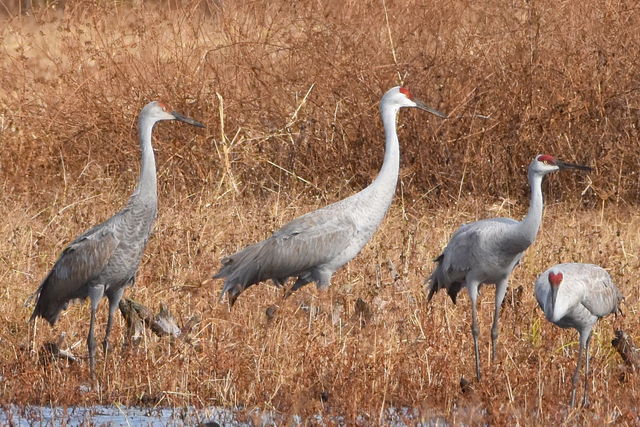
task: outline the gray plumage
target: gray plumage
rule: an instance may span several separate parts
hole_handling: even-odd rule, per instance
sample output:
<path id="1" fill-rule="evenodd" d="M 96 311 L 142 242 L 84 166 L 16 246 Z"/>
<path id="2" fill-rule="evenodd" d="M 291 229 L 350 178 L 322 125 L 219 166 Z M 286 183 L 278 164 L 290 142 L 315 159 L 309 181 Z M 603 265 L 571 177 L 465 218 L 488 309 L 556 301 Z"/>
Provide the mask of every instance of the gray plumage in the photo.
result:
<path id="1" fill-rule="evenodd" d="M 265 240 L 247 247 L 236 253 L 223 259 L 220 271 L 213 278 L 225 278 L 221 296 L 228 292 L 230 304 L 234 304 L 239 295 L 249 287 L 262 281 L 270 279 L 278 286 L 282 286 L 289 277 L 298 277 L 288 294 L 311 282 L 316 282 L 319 289 L 327 287 L 335 271 L 355 257 L 369 240 L 386 214 L 394 195 L 399 169 L 399 145 L 396 130 L 396 122 L 399 109 L 403 107 L 416 107 L 444 118 L 443 114 L 426 106 L 418 100 L 414 100 L 406 88 L 394 87 L 385 93 L 380 104 L 381 114 L 385 132 L 385 152 L 382 168 L 373 183 L 359 193 L 335 203 L 297 218 L 285 225 Z"/>
<path id="2" fill-rule="evenodd" d="M 126 286 L 132 284 L 155 220 L 157 212 L 157 189 L 155 161 L 151 141 L 151 135 L 154 124 L 161 120 L 179 120 L 193 125 L 203 127 L 200 123 L 174 112 L 168 112 L 167 107 L 159 102 L 151 102 L 142 109 L 138 121 L 141 150 L 141 167 L 139 179 L 135 190 L 122 210 L 102 223 L 93 227 L 77 238 L 65 248 L 49 273 L 39 286 L 34 295 L 36 302 L 31 318 L 41 317 L 45 319 L 53 326 L 62 312 L 72 300 L 90 298 L 91 314 L 88 342 L 91 375 L 93 376 L 95 364 L 95 348 L 94 331 L 95 315 L 99 301 L 105 295 L 109 301 L 109 314 L 103 346 L 106 353 L 113 316 Z"/>
<path id="3" fill-rule="evenodd" d="M 597 265 L 577 263 L 557 264 L 539 275 L 535 283 L 535 293 L 538 304 L 543 311 L 547 320 L 563 328 L 575 328 L 579 334 L 579 351 L 577 365 L 572 378 L 572 390 L 570 402 L 570 406 L 574 407 L 577 383 L 584 353 L 586 358 L 583 402 L 583 406 L 588 406 L 589 347 L 593 328 L 599 318 L 612 314 L 620 313 L 620 303 L 624 298 L 613 282 L 607 271 Z"/>
<path id="4" fill-rule="evenodd" d="M 454 304 L 460 290 L 465 286 L 470 296 L 472 312 L 472 329 L 476 367 L 476 376 L 479 381 L 481 376 L 478 342 L 479 329 L 477 319 L 477 297 L 481 284 L 496 284 L 494 316 L 492 328 L 492 362 L 495 362 L 497 341 L 499 330 L 499 317 L 501 305 L 507 290 L 509 276 L 522 257 L 525 250 L 534 242 L 541 223 L 543 211 L 542 181 L 545 174 L 568 168 L 590 170 L 588 167 L 562 162 L 548 155 L 538 155 L 530 164 L 528 170 L 528 178 L 531 189 L 530 207 L 526 216 L 521 222 L 508 218 L 499 218 L 487 219 L 463 225 L 454 233 L 445 249 L 436 260 L 437 266 L 426 281 L 429 285 L 428 301 L 439 289 L 446 289 Z"/>

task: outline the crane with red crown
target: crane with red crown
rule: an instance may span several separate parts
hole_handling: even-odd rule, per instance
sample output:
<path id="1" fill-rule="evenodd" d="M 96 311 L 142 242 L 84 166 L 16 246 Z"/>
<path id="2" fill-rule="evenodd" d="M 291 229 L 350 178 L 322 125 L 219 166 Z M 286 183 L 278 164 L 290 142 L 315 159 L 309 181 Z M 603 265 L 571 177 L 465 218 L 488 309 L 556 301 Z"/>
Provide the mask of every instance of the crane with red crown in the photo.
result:
<path id="1" fill-rule="evenodd" d="M 607 271 L 597 265 L 578 263 L 566 263 L 553 266 L 539 275 L 535 283 L 535 296 L 540 307 L 549 321 L 562 328 L 575 328 L 579 334 L 579 349 L 577 365 L 572 378 L 572 391 L 569 405 L 573 407 L 575 403 L 576 389 L 583 358 L 585 359 L 585 372 L 583 402 L 583 406 L 588 406 L 589 347 L 591 340 L 592 330 L 598 319 L 613 313 L 617 315 L 621 313 L 619 305 L 624 298 L 612 280 Z"/>
<path id="2" fill-rule="evenodd" d="M 222 260 L 222 266 L 214 278 L 224 278 L 221 298 L 228 293 L 230 305 L 234 304 L 239 295 L 252 285 L 270 279 L 278 287 L 283 286 L 290 276 L 298 279 L 287 291 L 287 295 L 311 282 L 315 282 L 318 288 L 327 288 L 335 271 L 355 257 L 371 238 L 387 212 L 395 193 L 399 169 L 399 144 L 396 129 L 397 116 L 400 109 L 405 107 L 422 109 L 443 119 L 448 116 L 429 107 L 413 97 L 407 88 L 398 86 L 390 89 L 383 96 L 380 103 L 380 110 L 385 133 L 385 149 L 382 167 L 373 182 L 363 190 L 347 198 L 301 216 L 286 224 L 266 239 L 246 247 Z"/>
<path id="3" fill-rule="evenodd" d="M 519 221 L 509 218 L 496 218 L 486 219 L 462 225 L 453 235 L 442 253 L 435 261 L 438 265 L 425 282 L 430 283 L 428 301 L 440 289 L 445 289 L 455 305 L 457 295 L 464 286 L 467 290 L 471 301 L 472 319 L 471 330 L 474 344 L 476 377 L 480 382 L 481 374 L 478 341 L 479 330 L 477 316 L 477 298 L 481 284 L 496 284 L 494 316 L 491 334 L 492 342 L 491 361 L 495 363 L 499 326 L 499 318 L 501 306 L 507 290 L 509 276 L 522 257 L 525 250 L 534 242 L 542 220 L 543 208 L 542 181 L 547 174 L 563 169 L 592 170 L 588 167 L 560 161 L 552 156 L 543 154 L 535 157 L 528 167 L 528 179 L 531 190 L 529 211 L 523 220 Z"/>

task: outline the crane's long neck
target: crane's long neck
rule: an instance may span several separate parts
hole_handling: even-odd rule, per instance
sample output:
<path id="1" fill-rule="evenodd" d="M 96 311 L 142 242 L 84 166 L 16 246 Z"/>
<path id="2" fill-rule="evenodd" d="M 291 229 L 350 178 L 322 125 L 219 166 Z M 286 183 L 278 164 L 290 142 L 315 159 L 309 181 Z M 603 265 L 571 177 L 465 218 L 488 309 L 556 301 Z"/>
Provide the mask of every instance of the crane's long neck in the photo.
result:
<path id="1" fill-rule="evenodd" d="M 524 219 L 519 224 L 520 233 L 528 238 L 530 245 L 534 241 L 539 229 L 542 220 L 543 208 L 542 182 L 543 176 L 539 174 L 529 171 L 528 176 L 531 191 L 530 200 L 530 204 L 528 212 Z"/>
<path id="2" fill-rule="evenodd" d="M 152 131 L 155 121 L 143 115 L 139 120 L 139 133 L 141 152 L 141 166 L 139 180 L 134 193 L 139 199 L 156 201 L 157 197 L 157 188 L 156 167 L 152 144 Z"/>
<path id="3" fill-rule="evenodd" d="M 395 191 L 399 170 L 399 145 L 396 128 L 398 109 L 382 105 L 381 109 L 381 113 L 385 134 L 385 149 L 383 163 L 381 168 L 377 176 L 370 186 L 373 192 L 380 193 L 389 194 L 391 199 Z"/>

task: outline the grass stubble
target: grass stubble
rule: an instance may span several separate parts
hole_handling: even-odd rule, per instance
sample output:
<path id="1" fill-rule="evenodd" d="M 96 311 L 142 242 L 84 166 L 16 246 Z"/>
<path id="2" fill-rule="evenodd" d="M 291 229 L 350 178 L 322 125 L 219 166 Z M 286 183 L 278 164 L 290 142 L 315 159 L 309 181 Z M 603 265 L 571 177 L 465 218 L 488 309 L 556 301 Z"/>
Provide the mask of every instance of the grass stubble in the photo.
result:
<path id="1" fill-rule="evenodd" d="M 286 417 L 319 413 L 375 425 L 387 407 L 417 407 L 424 419 L 441 415 L 451 422 L 507 424 L 638 422 L 639 379 L 625 371 L 609 342 L 619 326 L 638 339 L 638 254 L 640 250 L 638 116 L 638 7 L 632 2 L 482 2 L 336 2 L 273 2 L 66 3 L 64 13 L 54 7 L 34 9 L 27 17 L 7 14 L 0 29 L 0 199 L 0 322 L 0 401 L 4 403 L 55 405 L 236 406 L 274 410 Z M 134 186 L 137 172 L 136 114 L 147 101 L 159 98 L 209 126 L 201 133 L 173 124 L 159 124 L 155 131 L 160 203 L 158 220 L 134 287 L 125 294 L 155 309 L 164 301 L 181 323 L 196 314 L 202 319 L 191 342 L 146 336 L 139 346 L 127 346 L 121 317 L 112 332 L 113 355 L 98 360 L 101 388 L 87 392 L 87 363 L 43 362 L 29 347 L 28 307 L 22 306 L 70 239 L 118 210 Z M 490 113 L 491 121 L 468 119 L 442 121 L 412 112 L 400 113 L 402 168 L 397 196 L 382 226 L 360 255 L 334 276 L 331 290 L 321 293 L 309 286 L 283 301 L 281 291 L 264 284 L 245 292 L 231 311 L 217 300 L 222 283 L 208 280 L 223 256 L 264 237 L 291 218 L 357 192 L 373 179 L 382 159 L 383 135 L 378 113 L 379 96 L 400 79 L 431 106 L 457 114 Z M 592 175 L 560 173 L 545 181 L 546 211 L 539 237 L 513 274 L 509 294 L 522 285 L 522 298 L 506 298 L 497 365 L 488 365 L 493 287 L 482 288 L 480 300 L 481 354 L 485 378 L 468 393 L 460 393 L 459 378 L 474 376 L 468 298 L 462 297 L 456 307 L 442 294 L 427 306 L 423 282 L 452 232 L 464 222 L 491 216 L 523 217 L 529 200 L 525 166 L 540 151 L 596 167 Z M 533 279 L 551 264 L 570 261 L 591 262 L 607 267 L 626 297 L 625 317 L 601 320 L 592 343 L 591 407 L 580 410 L 567 410 L 571 374 L 576 362 L 577 334 L 554 327 L 544 319 L 533 297 Z M 66 310 L 54 330 L 38 321 L 35 348 L 65 331 L 75 354 L 85 355 L 88 314 L 85 303 Z M 106 319 L 103 306 L 98 331 L 103 332 Z"/>

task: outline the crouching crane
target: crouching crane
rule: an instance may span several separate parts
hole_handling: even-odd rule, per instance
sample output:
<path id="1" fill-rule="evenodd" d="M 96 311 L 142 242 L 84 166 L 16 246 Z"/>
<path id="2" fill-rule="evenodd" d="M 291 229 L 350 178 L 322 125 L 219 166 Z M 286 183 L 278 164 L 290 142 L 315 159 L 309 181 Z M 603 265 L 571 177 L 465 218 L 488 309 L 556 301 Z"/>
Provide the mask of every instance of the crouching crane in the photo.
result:
<path id="1" fill-rule="evenodd" d="M 138 122 L 141 151 L 141 167 L 137 186 L 123 209 L 102 223 L 95 226 L 78 237 L 65 248 L 49 273 L 41 283 L 33 296 L 37 300 L 30 320 L 40 317 L 46 319 L 52 327 L 71 300 L 89 298 L 91 315 L 87 343 L 89 355 L 91 377 L 95 379 L 95 348 L 94 327 L 97 308 L 102 297 L 106 296 L 109 301 L 109 309 L 103 348 L 106 354 L 114 314 L 117 308 L 125 287 L 133 283 L 157 213 L 157 188 L 155 160 L 152 145 L 152 130 L 156 122 L 163 120 L 177 120 L 199 127 L 204 127 L 201 123 L 170 110 L 165 104 L 155 101 L 146 105 L 140 113 Z"/>
<path id="2" fill-rule="evenodd" d="M 543 311 L 547 320 L 562 328 L 575 328 L 579 334 L 579 348 L 577 365 L 572 378 L 572 389 L 570 401 L 571 408 L 575 405 L 576 390 L 584 353 L 585 364 L 583 406 L 588 406 L 589 347 L 592 335 L 592 330 L 598 319 L 612 313 L 617 314 L 621 313 L 619 306 L 623 298 L 607 271 L 597 265 L 577 263 L 557 264 L 539 275 L 535 283 L 535 293 L 538 304 Z"/>

